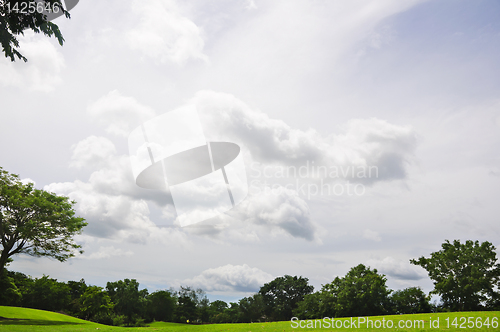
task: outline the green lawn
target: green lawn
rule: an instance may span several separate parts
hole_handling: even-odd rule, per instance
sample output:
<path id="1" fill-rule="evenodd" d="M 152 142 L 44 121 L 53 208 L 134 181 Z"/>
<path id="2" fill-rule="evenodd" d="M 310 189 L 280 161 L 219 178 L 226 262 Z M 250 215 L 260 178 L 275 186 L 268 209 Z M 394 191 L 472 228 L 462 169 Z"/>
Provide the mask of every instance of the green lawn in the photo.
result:
<path id="1" fill-rule="evenodd" d="M 0 306 L 0 332 L 7 331 L 121 331 L 145 331 L 176 332 L 186 331 L 201 332 L 240 332 L 303 331 L 390 331 L 459 331 L 500 331 L 500 327 L 495 327 L 491 325 L 493 321 L 499 324 L 500 312 L 472 312 L 402 315 L 375 317 L 368 317 L 372 323 L 363 323 L 359 325 L 358 318 L 352 319 L 357 322 L 356 327 L 350 326 L 351 318 L 335 320 L 332 324 L 338 324 L 339 328 L 320 327 L 319 323 L 324 321 L 305 321 L 301 325 L 316 324 L 316 328 L 292 328 L 291 322 L 258 323 L 192 325 L 172 323 L 156 322 L 145 328 L 126 328 L 105 326 L 64 315 L 40 310 Z M 480 321 L 484 323 L 487 319 L 490 327 L 485 326 L 478 328 L 476 324 Z M 430 327 L 431 321 L 436 323 L 439 319 L 440 327 Z M 398 328 L 399 321 L 412 327 Z M 393 328 L 388 328 L 386 324 L 393 324 Z M 377 328 L 385 323 L 386 328 Z M 452 326 L 455 319 L 457 327 Z M 340 328 L 340 324 L 346 326 Z M 414 326 L 418 323 L 420 327 Z M 298 321 L 293 325 L 298 325 Z M 463 323 L 462 328 L 459 326 Z"/>

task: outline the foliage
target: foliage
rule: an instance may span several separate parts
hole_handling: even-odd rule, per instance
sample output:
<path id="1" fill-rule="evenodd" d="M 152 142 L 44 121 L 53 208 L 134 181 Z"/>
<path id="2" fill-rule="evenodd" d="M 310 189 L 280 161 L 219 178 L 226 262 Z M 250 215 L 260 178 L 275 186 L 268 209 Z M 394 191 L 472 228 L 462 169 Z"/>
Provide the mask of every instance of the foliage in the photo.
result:
<path id="1" fill-rule="evenodd" d="M 485 306 L 493 306 L 499 295 L 495 289 L 498 285 L 500 280 L 500 266 L 497 262 L 495 248 L 490 242 L 466 241 L 463 245 L 458 239 L 450 243 L 447 239 L 442 245 L 442 250 L 432 253 L 430 258 L 422 257 L 410 260 L 412 264 L 421 266 L 426 269 L 434 284 L 433 294 L 439 294 L 443 302 L 443 306 L 453 311 L 479 310 Z"/>
<path id="2" fill-rule="evenodd" d="M 197 320 L 198 315 L 196 303 L 194 299 L 185 292 L 181 292 L 178 298 L 177 306 L 175 310 L 175 316 L 174 320 L 179 323 L 194 322 Z"/>
<path id="3" fill-rule="evenodd" d="M 104 292 L 102 287 L 94 286 L 88 286 L 80 298 L 80 317 L 87 320 L 100 321 L 108 321 L 107 317 L 110 315 L 114 307 L 114 305 L 111 300 L 108 294 Z"/>
<path id="4" fill-rule="evenodd" d="M 337 277 L 329 284 L 323 285 L 321 292 L 322 302 L 322 312 L 330 317 L 351 317 L 381 315 L 386 314 L 390 312 L 389 300 L 388 296 L 391 292 L 386 285 L 386 279 L 384 275 L 378 274 L 377 270 L 366 267 L 362 264 L 357 265 L 359 266 L 354 267 L 342 278 Z"/>
<path id="5" fill-rule="evenodd" d="M 24 30 L 29 29 L 37 33 L 42 33 L 49 37 L 54 36 L 62 47 L 64 39 L 57 25 L 47 20 L 46 16 L 43 15 L 43 12 L 35 11 L 33 13 L 17 11 L 8 11 L 8 7 L 0 1 L 0 26 L 0 43 L 3 49 L 4 55 L 14 61 L 16 57 L 26 62 L 27 58 L 21 54 L 18 50 L 20 46 L 17 37 L 24 34 Z M 50 5 L 50 8 L 58 7 L 59 10 L 63 12 L 66 17 L 70 19 L 70 15 L 61 4 L 61 0 L 45 0 L 46 4 Z M 9 2 L 11 9 L 16 2 L 22 8 L 21 4 L 29 1 L 11 0 L 6 0 L 5 3 Z"/>
<path id="6" fill-rule="evenodd" d="M 147 311 L 148 321 L 162 321 L 167 322 L 172 320 L 176 304 L 176 299 L 174 295 L 170 292 L 165 290 L 162 290 L 151 293 L 148 297 Z"/>
<path id="7" fill-rule="evenodd" d="M 212 302 L 209 304 L 209 315 L 210 317 L 209 322 L 214 323 L 221 323 L 226 321 L 225 319 L 227 315 L 223 315 L 225 311 L 228 307 L 227 303 L 221 300 L 217 300 Z"/>
<path id="8" fill-rule="evenodd" d="M 409 314 L 424 313 L 428 313 L 432 311 L 432 307 L 430 303 L 430 297 L 426 296 L 420 287 L 412 287 L 396 291 L 392 293 L 390 298 L 393 308 L 393 313 L 400 314 Z"/>
<path id="9" fill-rule="evenodd" d="M 261 321 L 263 317 L 264 311 L 264 304 L 263 299 L 261 294 L 255 294 L 250 297 L 242 298 L 239 302 L 239 307 L 241 314 L 239 322 L 252 322 Z"/>
<path id="10" fill-rule="evenodd" d="M 22 302 L 24 306 L 31 308 L 53 311 L 63 311 L 70 306 L 69 305 L 71 299 L 69 286 L 63 282 L 59 282 L 55 279 L 50 278 L 47 276 L 42 276 L 44 277 L 33 279 L 29 288 L 24 288 L 23 298 Z"/>
<path id="11" fill-rule="evenodd" d="M 2 270 L 4 271 L 0 271 L 0 288 L 3 292 L 0 292 L 0 305 L 7 305 L 14 306 L 20 304 L 22 297 L 22 295 L 16 284 L 14 279 L 8 274 L 6 270 Z"/>
<path id="12" fill-rule="evenodd" d="M 273 320 L 284 320 L 291 319 L 293 310 L 297 307 L 297 303 L 303 299 L 305 295 L 310 294 L 314 288 L 308 284 L 308 279 L 301 277 L 285 275 L 285 276 L 277 278 L 270 282 L 263 285 L 258 293 L 262 296 L 262 300 L 264 304 L 264 312 L 268 319 Z"/>
<path id="13" fill-rule="evenodd" d="M 297 308 L 293 310 L 293 315 L 302 319 L 318 319 L 322 318 L 326 316 L 324 308 L 323 301 L 326 297 L 324 293 L 318 292 L 306 295 L 303 300 L 298 303 Z"/>
<path id="14" fill-rule="evenodd" d="M 70 290 L 70 303 L 68 308 L 68 312 L 74 315 L 78 316 L 81 310 L 81 304 L 80 299 L 87 289 L 88 287 L 86 284 L 84 279 L 79 280 L 81 281 L 68 281 L 67 284 Z"/>
<path id="15" fill-rule="evenodd" d="M 82 218 L 74 217 L 73 203 L 66 197 L 57 195 L 38 189 L 34 189 L 32 183 L 23 184 L 17 175 L 9 174 L 0 167 L 0 236 L 2 248 L 0 258 L 0 270 L 1 272 L 14 254 L 26 254 L 37 257 L 46 256 L 54 258 L 62 262 L 74 256 L 74 251 L 82 247 L 73 241 L 73 236 L 80 233 L 83 227 L 87 225 Z"/>
<path id="16" fill-rule="evenodd" d="M 123 315 L 126 317 L 125 324 L 131 326 L 135 325 L 138 318 L 143 317 L 145 313 L 147 300 L 146 300 L 148 293 L 147 289 L 139 290 L 139 283 L 134 279 L 126 279 L 107 283 L 106 290 L 113 303 L 115 304 L 114 311 L 117 315 Z"/>

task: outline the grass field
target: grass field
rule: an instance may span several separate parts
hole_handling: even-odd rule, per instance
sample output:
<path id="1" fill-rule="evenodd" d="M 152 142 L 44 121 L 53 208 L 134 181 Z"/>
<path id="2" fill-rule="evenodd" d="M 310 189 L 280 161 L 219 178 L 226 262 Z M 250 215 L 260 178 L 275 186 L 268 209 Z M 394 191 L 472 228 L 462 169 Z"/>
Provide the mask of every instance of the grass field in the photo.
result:
<path id="1" fill-rule="evenodd" d="M 356 326 L 350 326 L 351 318 L 335 320 L 332 324 L 336 324 L 340 328 L 318 325 L 324 321 L 305 321 L 301 323 L 305 328 L 292 328 L 291 322 L 256 323 L 191 325 L 173 323 L 155 322 L 144 328 L 133 328 L 113 327 L 102 325 L 55 313 L 40 310 L 0 306 L 0 332 L 7 331 L 94 331 L 138 331 L 179 332 L 183 331 L 194 332 L 254 332 L 291 331 L 405 331 L 500 331 L 500 327 L 491 323 L 495 322 L 499 324 L 500 312 L 472 312 L 402 315 L 375 317 L 369 317 L 371 323 L 365 322 L 360 325 L 358 321 L 364 319 L 354 318 Z M 479 328 L 476 324 L 480 321 L 484 323 L 487 319 L 490 326 L 483 326 Z M 307 328 L 307 324 L 316 324 L 316 328 Z M 408 327 L 398 328 L 400 323 L 407 326 Z M 456 327 L 452 324 L 456 318 Z M 299 322 L 295 322 L 293 326 L 298 326 Z M 433 321 L 434 327 L 429 326 Z M 392 323 L 393 329 L 388 327 Z M 439 327 L 436 325 L 439 318 Z M 382 328 L 384 323 L 387 328 Z"/>

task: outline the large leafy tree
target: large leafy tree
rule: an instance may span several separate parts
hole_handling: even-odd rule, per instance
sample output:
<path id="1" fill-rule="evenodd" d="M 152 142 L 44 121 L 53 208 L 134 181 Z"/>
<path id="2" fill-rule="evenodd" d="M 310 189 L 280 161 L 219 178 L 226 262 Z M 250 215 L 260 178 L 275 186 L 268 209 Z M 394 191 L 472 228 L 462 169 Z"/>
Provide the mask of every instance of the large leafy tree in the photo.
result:
<path id="1" fill-rule="evenodd" d="M 71 14 L 62 6 L 61 0 L 51 0 L 37 1 L 37 6 L 31 7 L 35 1 L 11 0 L 0 0 L 0 42 L 4 55 L 13 61 L 17 58 L 26 62 L 27 58 L 20 53 L 19 46 L 18 36 L 24 34 L 24 30 L 28 29 L 38 33 L 42 33 L 49 37 L 54 36 L 62 47 L 64 39 L 57 25 L 49 21 L 54 12 L 61 13 L 69 19 Z M 41 1 L 44 4 L 38 5 Z M 77 1 L 71 1 L 76 3 Z"/>
<path id="2" fill-rule="evenodd" d="M 200 288 L 194 289 L 188 286 L 187 287 L 181 286 L 179 291 L 177 293 L 177 305 L 175 311 L 175 320 L 178 322 L 196 322 L 209 321 L 210 312 L 209 301 L 204 291 Z"/>
<path id="3" fill-rule="evenodd" d="M 139 284 L 136 279 L 126 279 L 113 282 L 108 282 L 106 286 L 106 290 L 115 306 L 114 309 L 115 313 L 119 315 L 123 315 L 127 317 L 126 324 L 134 324 L 139 317 L 143 317 L 146 311 L 148 291 L 145 289 L 139 290 Z"/>
<path id="4" fill-rule="evenodd" d="M 83 227 L 87 225 L 82 218 L 76 217 L 73 208 L 73 203 L 69 198 L 34 188 L 32 183 L 23 184 L 17 175 L 10 174 L 0 167 L 0 238 L 1 242 L 0 261 L 0 273 L 12 259 L 12 255 L 25 254 L 38 257 L 45 256 L 54 258 L 62 262 L 73 256 L 82 247 L 74 242 L 73 236 L 80 233 Z"/>
<path id="5" fill-rule="evenodd" d="M 262 300 L 264 304 L 264 312 L 269 320 L 286 320 L 291 319 L 293 310 L 297 307 L 298 302 L 302 301 L 305 295 L 312 293 L 314 287 L 308 284 L 308 278 L 287 275 L 277 278 L 261 287 L 259 293 L 262 297 Z"/>
<path id="6" fill-rule="evenodd" d="M 428 273 L 434 284 L 434 289 L 431 293 L 440 295 L 445 308 L 455 311 L 477 310 L 490 303 L 498 300 L 498 294 L 495 288 L 499 286 L 500 274 L 500 266 L 497 262 L 495 247 L 489 242 L 483 242 L 467 240 L 464 244 L 455 239 L 451 244 L 447 239 L 442 245 L 442 250 L 431 253 L 431 258 L 422 257 L 410 260 L 411 264 L 422 266 Z"/>
<path id="7" fill-rule="evenodd" d="M 360 263 L 358 266 L 352 268 L 345 277 L 341 278 L 337 277 L 329 284 L 323 285 L 320 296 L 321 301 L 319 307 L 320 313 L 330 317 L 363 316 L 382 315 L 390 312 L 390 308 L 389 295 L 392 291 L 387 288 L 385 275 L 379 274 L 376 269 L 371 269 Z"/>
<path id="8" fill-rule="evenodd" d="M 153 293 L 148 296 L 147 315 L 149 320 L 162 321 L 166 322 L 168 321 L 172 321 L 176 303 L 176 299 L 170 291 L 160 290 Z"/>
<path id="9" fill-rule="evenodd" d="M 80 304 L 80 311 L 79 315 L 83 318 L 89 320 L 93 320 L 98 315 L 108 315 L 112 312 L 114 305 L 111 300 L 108 294 L 104 291 L 102 287 L 94 286 L 87 286 L 84 292 L 81 296 L 79 300 Z"/>

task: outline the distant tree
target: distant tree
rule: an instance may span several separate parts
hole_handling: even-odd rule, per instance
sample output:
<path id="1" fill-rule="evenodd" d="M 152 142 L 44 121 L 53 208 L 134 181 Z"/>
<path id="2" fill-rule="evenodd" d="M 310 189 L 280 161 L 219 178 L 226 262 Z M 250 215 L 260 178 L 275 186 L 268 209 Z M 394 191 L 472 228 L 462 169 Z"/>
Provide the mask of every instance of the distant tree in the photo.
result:
<path id="1" fill-rule="evenodd" d="M 0 271 L 0 289 L 2 290 L 0 293 L 0 305 L 7 306 L 16 306 L 20 304 L 22 298 L 22 294 L 15 283 L 15 280 L 9 275 L 7 270 L 3 270 L 5 271 Z"/>
<path id="2" fill-rule="evenodd" d="M 181 323 L 196 322 L 198 318 L 198 310 L 197 305 L 190 293 L 186 291 L 186 289 L 190 290 L 190 287 L 185 288 L 181 286 L 181 292 L 178 296 L 178 300 L 177 305 L 175 309 L 175 321 Z"/>
<path id="3" fill-rule="evenodd" d="M 329 315 L 324 314 L 323 305 L 323 301 L 325 297 L 323 293 L 319 292 L 316 292 L 311 294 L 305 295 L 304 299 L 297 304 L 297 308 L 293 310 L 293 315 L 301 319 L 320 319 Z"/>
<path id="4" fill-rule="evenodd" d="M 240 318 L 240 322 L 254 322 L 261 321 L 264 314 L 264 304 L 263 299 L 261 294 L 254 294 L 253 296 L 240 299 L 239 303 L 240 313 L 241 313 Z"/>
<path id="5" fill-rule="evenodd" d="M 298 302 L 302 301 L 305 295 L 310 294 L 314 288 L 308 284 L 308 279 L 301 277 L 285 275 L 285 276 L 277 278 L 261 287 L 258 293 L 262 296 L 262 300 L 264 304 L 264 312 L 268 319 L 275 321 L 278 320 L 289 320 L 293 316 L 292 312 L 297 306 Z"/>
<path id="6" fill-rule="evenodd" d="M 80 311 L 79 316 L 84 319 L 96 321 L 101 322 L 99 318 L 110 315 L 114 307 L 114 305 L 111 300 L 108 294 L 104 291 L 102 287 L 94 286 L 88 286 L 85 290 L 80 299 Z"/>
<path id="7" fill-rule="evenodd" d="M 390 313 L 390 309 L 389 294 L 392 292 L 387 288 L 385 275 L 378 274 L 376 269 L 372 270 L 360 263 L 358 266 L 352 268 L 345 277 L 341 278 L 337 277 L 329 284 L 323 285 L 321 292 L 323 301 L 322 305 L 324 309 L 321 311 L 331 317 L 349 317 L 379 315 Z"/>
<path id="8" fill-rule="evenodd" d="M 500 281 L 500 266 L 497 262 L 495 248 L 490 242 L 466 241 L 463 245 L 458 239 L 450 243 L 447 239 L 442 245 L 442 250 L 432 253 L 430 258 L 421 257 L 417 260 L 411 259 L 411 263 L 422 267 L 427 270 L 429 276 L 434 283 L 434 289 L 431 293 L 440 295 L 445 308 L 454 311 L 462 311 L 479 310 L 487 306 L 493 307 L 499 296 L 497 289 Z"/>
<path id="9" fill-rule="evenodd" d="M 149 321 L 162 321 L 167 322 L 172 321 L 175 308 L 176 304 L 176 299 L 170 291 L 162 290 L 151 293 L 148 296 L 147 313 L 147 317 Z"/>
<path id="10" fill-rule="evenodd" d="M 228 304 L 225 302 L 221 300 L 217 300 L 212 302 L 209 304 L 209 316 L 210 314 L 209 322 L 214 323 L 222 323 L 223 315 L 224 311 L 228 308 Z"/>
<path id="11" fill-rule="evenodd" d="M 80 233 L 83 227 L 87 225 L 82 218 L 74 217 L 73 203 L 66 197 L 56 195 L 43 190 L 34 189 L 32 183 L 23 184 L 17 175 L 9 174 L 0 167 L 0 238 L 1 242 L 0 259 L 0 272 L 12 260 L 12 256 L 18 254 L 25 254 L 38 257 L 43 256 L 54 258 L 62 262 L 73 256 L 75 251 L 82 247 L 74 242 L 73 236 Z"/>
<path id="12" fill-rule="evenodd" d="M 66 283 L 57 281 L 57 280 L 44 275 L 43 277 L 34 279 L 25 290 L 23 297 L 23 306 L 32 308 L 57 312 L 58 311 L 67 311 L 67 309 L 71 300 L 70 289 Z"/>
<path id="13" fill-rule="evenodd" d="M 208 322 L 210 318 L 210 314 L 209 301 L 204 291 L 200 288 L 194 289 L 188 286 L 181 286 L 179 291 L 177 293 L 177 297 L 178 303 L 175 312 L 175 320 L 178 322 L 185 322 L 189 319 L 189 322 Z"/>
<path id="14" fill-rule="evenodd" d="M 47 16 L 48 12 L 40 8 L 30 8 L 29 4 L 34 2 L 33 0 L 29 1 L 17 0 L 4 0 L 0 2 L 0 43 L 2 47 L 4 55 L 14 61 L 16 57 L 26 62 L 28 59 L 19 52 L 19 42 L 17 37 L 24 34 L 24 30 L 28 29 L 40 34 L 40 32 L 49 37 L 55 36 L 61 46 L 63 45 L 64 39 L 57 25 L 49 21 Z M 62 12 L 67 18 L 71 18 L 69 12 L 65 10 L 61 3 L 61 0 L 45 0 L 45 8 L 49 9 L 54 12 Z M 21 9 L 26 5 L 26 10 Z"/>
<path id="15" fill-rule="evenodd" d="M 126 318 L 125 324 L 134 326 L 138 319 L 144 317 L 145 313 L 148 293 L 147 289 L 139 290 L 139 283 L 134 279 L 125 279 L 114 282 L 108 282 L 106 286 L 106 290 L 112 301 L 115 304 L 114 311 L 117 315 L 124 315 Z"/>
<path id="16" fill-rule="evenodd" d="M 73 315 L 77 315 L 78 316 L 80 312 L 80 299 L 86 290 L 88 286 L 86 284 L 84 279 L 79 280 L 81 281 L 68 281 L 67 284 L 70 290 L 70 303 L 68 308 L 69 312 Z"/>
<path id="17" fill-rule="evenodd" d="M 240 322 L 241 313 L 240 309 L 239 304 L 234 302 L 229 302 L 229 307 L 225 310 L 224 314 L 226 314 L 226 321 L 224 322 L 231 323 L 236 323 Z"/>
<path id="18" fill-rule="evenodd" d="M 432 307 L 430 303 L 430 297 L 426 296 L 420 287 L 411 287 L 405 289 L 396 291 L 392 293 L 390 297 L 393 308 L 394 314 L 409 314 L 424 313 L 428 313 L 432 311 Z"/>

